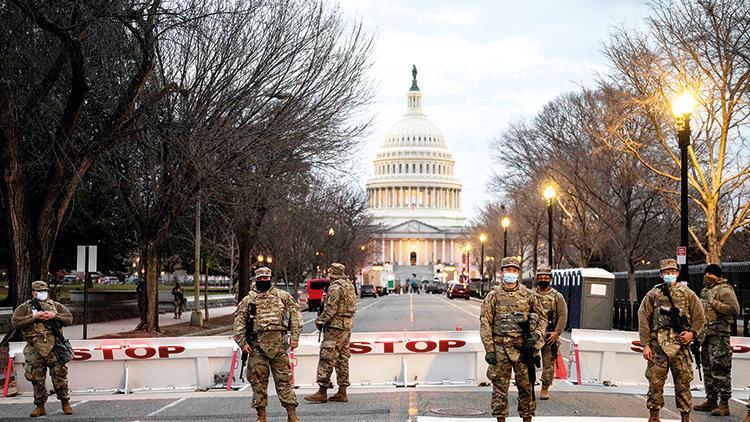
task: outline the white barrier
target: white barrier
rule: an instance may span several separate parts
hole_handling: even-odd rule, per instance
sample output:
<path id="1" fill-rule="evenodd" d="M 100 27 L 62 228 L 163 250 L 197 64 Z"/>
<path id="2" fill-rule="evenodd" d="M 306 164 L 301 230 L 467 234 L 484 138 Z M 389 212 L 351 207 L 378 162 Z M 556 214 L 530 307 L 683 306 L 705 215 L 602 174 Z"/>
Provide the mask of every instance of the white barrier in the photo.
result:
<path id="1" fill-rule="evenodd" d="M 236 345 L 230 337 L 180 337 L 169 338 L 70 340 L 75 352 L 75 359 L 69 363 L 69 384 L 71 391 L 78 393 L 151 391 L 156 390 L 190 390 L 222 387 L 226 384 Z M 350 377 L 352 385 L 384 385 L 403 386 L 445 384 L 474 384 L 487 382 L 483 348 L 477 331 L 460 332 L 437 332 L 353 333 L 351 341 Z M 315 385 L 319 351 L 318 334 L 303 334 L 299 346 L 294 352 L 296 363 L 294 376 L 296 386 Z M 24 342 L 10 343 L 10 356 L 14 358 L 13 368 L 19 393 L 31 393 L 31 384 L 23 377 L 25 364 L 23 354 Z M 242 387 L 244 378 L 239 370 L 240 360 L 239 353 L 235 361 L 232 380 L 232 387 Z"/>
<path id="2" fill-rule="evenodd" d="M 569 351 L 569 379 L 576 380 L 579 376 L 582 383 L 602 383 L 606 382 L 621 385 L 648 385 L 644 374 L 646 365 L 639 348 L 639 337 L 637 332 L 591 330 L 573 329 L 571 337 L 573 345 Z M 732 388 L 743 389 L 750 385 L 750 338 L 744 337 L 731 337 L 730 342 L 734 350 L 732 362 Z M 702 387 L 697 371 L 693 365 L 695 371 L 693 384 Z M 580 373 L 577 373 L 575 346 L 577 345 Z M 668 384 L 672 383 L 669 377 Z"/>

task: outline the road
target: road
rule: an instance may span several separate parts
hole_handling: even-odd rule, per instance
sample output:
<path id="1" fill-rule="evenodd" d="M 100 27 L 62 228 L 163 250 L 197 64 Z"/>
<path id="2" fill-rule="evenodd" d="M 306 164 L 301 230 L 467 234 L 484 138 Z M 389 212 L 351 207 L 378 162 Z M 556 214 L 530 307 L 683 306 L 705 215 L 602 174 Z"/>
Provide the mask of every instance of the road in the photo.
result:
<path id="1" fill-rule="evenodd" d="M 415 388 L 373 387 L 354 387 L 350 389 L 350 401 L 346 403 L 308 404 L 301 397 L 311 392 L 311 388 L 300 388 L 297 392 L 300 401 L 299 414 L 303 421 L 387 421 L 442 422 L 467 418 L 480 422 L 492 420 L 490 406 L 491 387 L 420 386 Z M 251 415 L 250 403 L 252 394 L 250 389 L 232 392 L 217 391 L 181 393 L 146 393 L 127 395 L 84 395 L 73 397 L 76 415 L 64 416 L 59 411 L 59 403 L 53 399 L 47 404 L 50 415 L 42 419 L 63 421 L 108 420 L 138 421 L 143 420 L 187 421 L 248 420 Z M 421 295 L 392 295 L 375 299 L 359 299 L 354 329 L 359 332 L 446 330 L 478 330 L 479 301 L 462 299 L 448 300 L 444 296 Z M 647 417 L 645 389 L 638 387 L 575 386 L 564 381 L 555 381 L 552 400 L 538 403 L 536 422 L 584 422 L 601 421 L 622 422 L 645 421 Z M 24 418 L 33 408 L 30 396 L 0 401 L 0 420 L 9 421 Z M 733 399 L 730 406 L 733 416 L 721 418 L 694 413 L 692 421 L 741 421 L 746 411 L 742 402 Z M 274 391 L 269 391 L 269 421 L 286 421 L 285 414 L 274 395 Z M 667 389 L 667 406 L 662 412 L 663 421 L 679 420 L 671 390 Z M 314 313 L 305 312 L 305 332 L 314 332 Z M 517 415 L 515 387 L 511 387 L 510 402 L 511 416 Z M 694 394 L 694 402 L 701 401 L 702 391 Z M 743 392 L 738 399 L 747 399 L 747 392 Z M 516 422 L 520 419 L 508 418 L 508 422 Z M 457 416 L 448 416 L 443 413 L 453 413 Z"/>

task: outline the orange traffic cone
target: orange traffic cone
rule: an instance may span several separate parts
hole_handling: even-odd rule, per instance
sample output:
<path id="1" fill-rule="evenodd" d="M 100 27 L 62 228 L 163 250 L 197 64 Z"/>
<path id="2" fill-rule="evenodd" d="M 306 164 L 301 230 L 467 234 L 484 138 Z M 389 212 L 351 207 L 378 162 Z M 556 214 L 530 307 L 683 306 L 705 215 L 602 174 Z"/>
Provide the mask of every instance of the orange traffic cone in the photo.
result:
<path id="1" fill-rule="evenodd" d="M 561 354 L 558 353 L 556 362 L 555 363 L 555 379 L 559 379 L 566 380 L 567 378 L 567 372 L 565 364 Z"/>

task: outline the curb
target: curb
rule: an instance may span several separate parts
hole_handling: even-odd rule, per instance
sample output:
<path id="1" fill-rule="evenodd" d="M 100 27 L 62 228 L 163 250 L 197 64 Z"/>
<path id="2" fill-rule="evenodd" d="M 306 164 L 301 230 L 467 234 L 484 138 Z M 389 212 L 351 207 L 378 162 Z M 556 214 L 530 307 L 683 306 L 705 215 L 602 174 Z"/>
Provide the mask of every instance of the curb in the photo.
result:
<path id="1" fill-rule="evenodd" d="M 233 331 L 234 327 L 233 325 L 226 325 L 228 326 L 219 327 L 212 329 L 196 333 L 193 333 L 185 335 L 185 337 L 202 336 L 210 336 L 222 333 L 229 331 Z"/>

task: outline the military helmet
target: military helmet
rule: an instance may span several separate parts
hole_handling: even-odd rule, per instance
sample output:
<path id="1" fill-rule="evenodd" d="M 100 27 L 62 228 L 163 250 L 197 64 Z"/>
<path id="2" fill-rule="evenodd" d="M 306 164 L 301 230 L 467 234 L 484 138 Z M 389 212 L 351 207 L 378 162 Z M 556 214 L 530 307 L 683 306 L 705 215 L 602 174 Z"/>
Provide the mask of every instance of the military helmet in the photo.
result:
<path id="1" fill-rule="evenodd" d="M 331 276 L 345 276 L 345 267 L 343 264 L 337 263 L 332 263 L 328 269 L 327 270 L 328 275 Z"/>
<path id="2" fill-rule="evenodd" d="M 660 271 L 669 270 L 667 269 L 679 270 L 679 268 L 676 260 L 674 259 L 664 259 L 660 261 Z"/>
<path id="3" fill-rule="evenodd" d="M 506 267 L 514 267 L 520 270 L 521 269 L 520 262 L 518 258 L 514 256 L 509 256 L 511 257 L 504 257 L 501 262 L 501 269 L 505 268 Z"/>
<path id="4" fill-rule="evenodd" d="M 266 267 L 261 267 L 255 270 L 255 277 L 258 278 L 264 277 L 267 278 L 271 278 L 272 276 L 272 271 L 270 268 Z"/>
<path id="5" fill-rule="evenodd" d="M 551 275 L 552 271 L 551 267 L 545 264 L 544 264 L 537 266 L 536 276 L 542 275 Z"/>
<path id="6" fill-rule="evenodd" d="M 34 291 L 40 291 L 49 290 L 47 283 L 43 281 L 33 281 L 31 285 L 31 289 Z"/>

